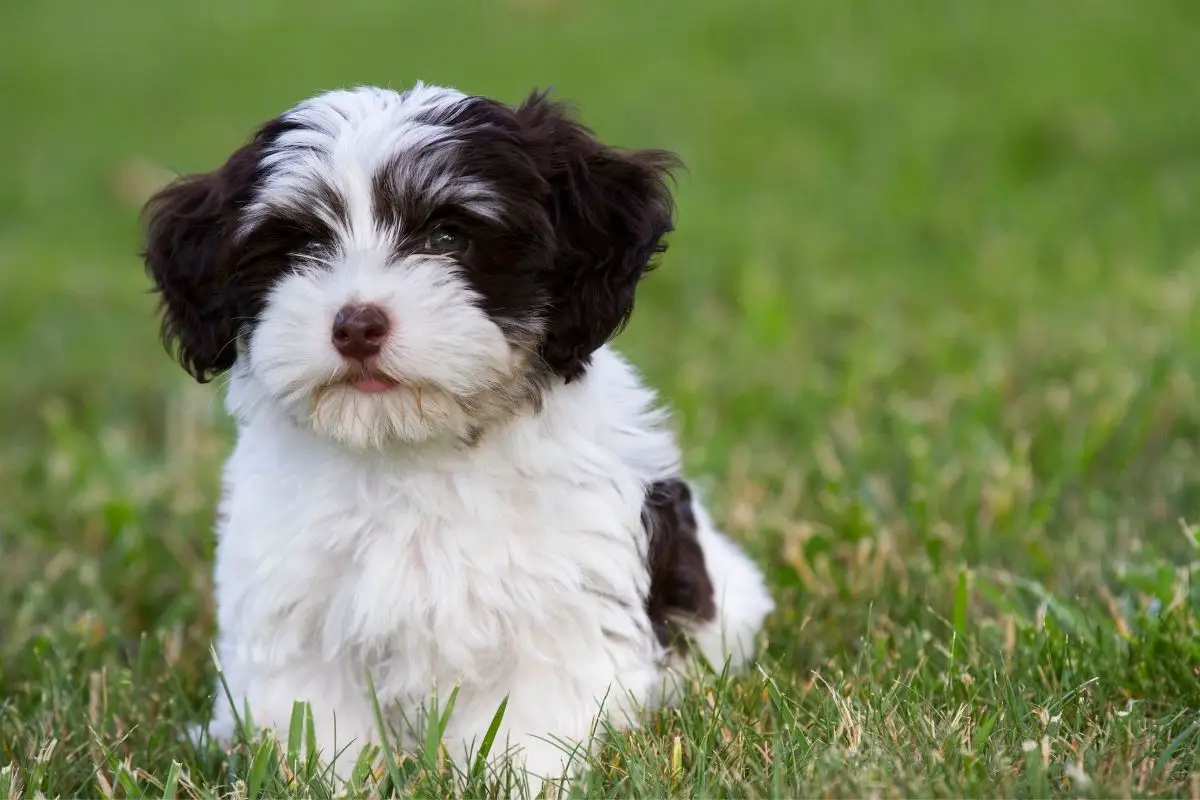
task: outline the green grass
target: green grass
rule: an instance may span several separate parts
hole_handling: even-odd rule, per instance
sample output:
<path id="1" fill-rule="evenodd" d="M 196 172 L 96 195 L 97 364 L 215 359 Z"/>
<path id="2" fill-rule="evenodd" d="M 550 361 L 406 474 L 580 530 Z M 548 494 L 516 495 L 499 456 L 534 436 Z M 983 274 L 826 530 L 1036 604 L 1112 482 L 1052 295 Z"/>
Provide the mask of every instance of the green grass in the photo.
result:
<path id="1" fill-rule="evenodd" d="M 553 84 L 609 140 L 677 149 L 691 169 L 679 184 L 679 227 L 663 265 L 645 284 L 633 323 L 618 343 L 674 406 L 690 472 L 708 488 L 720 521 L 767 567 L 780 608 L 769 624 L 761 672 L 698 681 L 684 703 L 606 747 L 581 792 L 601 796 L 1200 796 L 1200 400 L 1200 65 L 1196 9 L 1188 2 L 972 3 L 501 0 L 490 3 L 96 2 L 41 0 L 0 6 L 0 713 L 0 796 L 322 794 L 323 785 L 287 742 L 195 751 L 181 732 L 205 716 L 212 679 L 211 527 L 219 466 L 232 438 L 213 387 L 194 387 L 161 351 L 136 249 L 139 163 L 189 170 L 212 168 L 260 121 L 323 87 L 364 82 L 404 85 L 418 77 L 516 101 L 534 85 Z M 449 766 L 428 752 L 405 755 L 390 779 L 416 794 L 439 795 Z"/>

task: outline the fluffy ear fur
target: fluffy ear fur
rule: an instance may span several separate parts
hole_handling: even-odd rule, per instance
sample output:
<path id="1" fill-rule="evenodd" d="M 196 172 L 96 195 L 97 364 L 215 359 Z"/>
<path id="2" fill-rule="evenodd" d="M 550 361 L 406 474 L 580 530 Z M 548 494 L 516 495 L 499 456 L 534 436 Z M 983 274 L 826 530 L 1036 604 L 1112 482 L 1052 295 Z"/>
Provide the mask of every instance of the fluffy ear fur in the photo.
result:
<path id="1" fill-rule="evenodd" d="M 541 144 L 539 166 L 551 188 L 547 207 L 556 238 L 556 252 L 548 289 L 550 305 L 542 357 L 554 371 L 569 381 L 581 375 L 592 353 L 622 329 L 633 309 L 636 286 L 654 257 L 666 249 L 663 237 L 673 228 L 673 203 L 668 184 L 671 170 L 681 165 L 669 152 L 654 150 L 627 151 L 605 146 L 572 117 L 569 106 L 549 100 L 545 93 L 534 93 L 515 111 L 530 137 Z"/>
<path id="2" fill-rule="evenodd" d="M 248 144 L 237 150 L 221 168 L 211 173 L 183 176 L 154 195 L 145 206 L 146 239 L 142 254 L 148 272 L 161 299 L 161 326 L 164 345 L 176 355 L 183 367 L 199 382 L 206 382 L 232 366 L 237 356 L 237 342 L 242 322 L 252 316 L 247 288 L 239 273 L 239 257 L 235 242 L 241 209 L 248 203 L 260 173 L 260 157 L 265 146 L 279 133 L 277 121 L 263 126 Z"/>

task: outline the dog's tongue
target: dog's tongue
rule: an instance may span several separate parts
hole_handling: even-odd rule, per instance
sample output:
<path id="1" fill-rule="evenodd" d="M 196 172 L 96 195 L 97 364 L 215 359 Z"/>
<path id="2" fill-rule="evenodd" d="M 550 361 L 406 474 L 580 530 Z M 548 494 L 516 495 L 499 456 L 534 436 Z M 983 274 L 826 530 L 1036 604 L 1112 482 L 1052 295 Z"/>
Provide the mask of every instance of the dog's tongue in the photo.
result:
<path id="1" fill-rule="evenodd" d="M 386 391 L 394 387 L 395 384 L 387 380 L 376 377 L 364 377 L 354 381 L 352 385 L 358 390 L 368 393 L 378 393 Z"/>

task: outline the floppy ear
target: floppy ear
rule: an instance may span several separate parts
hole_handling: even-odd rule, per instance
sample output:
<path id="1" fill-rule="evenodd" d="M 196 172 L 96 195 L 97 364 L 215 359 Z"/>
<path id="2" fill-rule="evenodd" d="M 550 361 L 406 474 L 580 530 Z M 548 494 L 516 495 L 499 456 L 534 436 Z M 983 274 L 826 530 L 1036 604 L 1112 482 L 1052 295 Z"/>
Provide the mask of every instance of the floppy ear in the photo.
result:
<path id="1" fill-rule="evenodd" d="M 545 93 L 535 93 L 515 111 L 540 153 L 539 166 L 551 189 L 547 204 L 557 243 L 554 264 L 547 288 L 550 302 L 542 357 L 554 371 L 569 381 L 581 375 L 593 352 L 623 328 L 633 309 L 636 286 L 654 257 L 667 248 L 661 238 L 673 228 L 673 204 L 668 185 L 671 170 L 681 165 L 675 155 L 659 150 L 627 151 L 605 146 L 588 129 L 573 119 L 568 106 L 549 100 Z"/>
<path id="2" fill-rule="evenodd" d="M 242 208 L 249 202 L 260 172 L 260 154 L 274 132 L 270 122 L 219 169 L 210 173 L 184 176 L 158 192 L 146 204 L 143 214 L 147 230 L 142 254 L 147 271 L 160 297 L 161 329 L 164 344 L 195 379 L 203 384 L 235 364 L 239 332 L 248 312 L 243 291 L 239 286 L 235 241 Z"/>

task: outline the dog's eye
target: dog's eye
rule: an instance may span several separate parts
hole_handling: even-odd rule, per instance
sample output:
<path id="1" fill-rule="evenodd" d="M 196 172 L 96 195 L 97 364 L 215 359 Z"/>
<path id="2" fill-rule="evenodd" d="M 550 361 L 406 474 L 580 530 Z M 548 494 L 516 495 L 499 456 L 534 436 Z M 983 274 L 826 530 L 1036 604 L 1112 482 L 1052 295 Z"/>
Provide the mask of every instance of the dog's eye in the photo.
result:
<path id="1" fill-rule="evenodd" d="M 426 238 L 424 248 L 429 252 L 437 254 L 448 254 L 459 253 L 467 249 L 469 241 L 466 235 L 456 229 L 448 227 L 439 227 L 430 233 Z"/>

